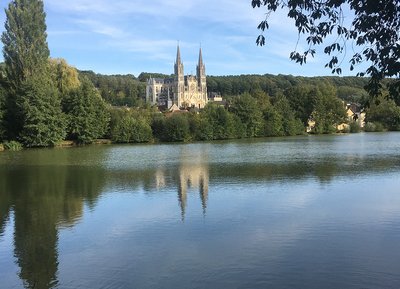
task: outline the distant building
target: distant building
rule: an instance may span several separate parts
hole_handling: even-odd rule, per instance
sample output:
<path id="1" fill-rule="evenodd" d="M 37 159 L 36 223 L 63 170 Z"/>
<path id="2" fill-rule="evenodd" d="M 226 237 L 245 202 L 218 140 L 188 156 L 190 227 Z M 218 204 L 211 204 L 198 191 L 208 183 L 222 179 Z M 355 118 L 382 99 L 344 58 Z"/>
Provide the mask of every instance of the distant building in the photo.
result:
<path id="1" fill-rule="evenodd" d="M 226 99 L 225 101 L 220 94 L 214 92 L 210 92 L 208 96 L 208 101 L 211 103 L 213 103 L 218 106 L 226 107 L 227 105 Z"/>
<path id="2" fill-rule="evenodd" d="M 193 107 L 198 108 L 204 108 L 208 101 L 207 92 L 205 66 L 203 62 L 201 47 L 199 53 L 199 57 L 196 76 L 190 75 L 184 75 L 184 66 L 181 60 L 180 49 L 178 44 L 176 60 L 174 67 L 174 77 L 165 79 L 161 78 L 151 78 L 147 81 L 146 92 L 146 101 L 151 104 L 168 109 L 175 105 L 179 108 L 189 108 Z"/>
<path id="3" fill-rule="evenodd" d="M 350 129 L 350 123 L 354 122 L 358 124 L 360 128 L 364 128 L 365 124 L 365 119 L 366 115 L 364 110 L 363 112 L 362 106 L 359 104 L 353 103 L 349 103 L 345 105 L 346 109 L 346 114 L 347 118 L 346 122 L 342 123 L 337 126 L 337 130 L 340 131 L 345 131 Z"/>
<path id="4" fill-rule="evenodd" d="M 315 129 L 316 123 L 314 119 L 313 118 L 309 118 L 308 121 L 306 129 L 306 132 L 309 133 L 313 132 Z"/>
<path id="5" fill-rule="evenodd" d="M 359 125 L 362 129 L 365 125 L 365 119 L 366 115 L 362 108 L 363 107 L 359 104 L 352 103 L 346 105 L 346 112 L 348 119 L 349 123 L 353 121 L 359 124 Z"/>

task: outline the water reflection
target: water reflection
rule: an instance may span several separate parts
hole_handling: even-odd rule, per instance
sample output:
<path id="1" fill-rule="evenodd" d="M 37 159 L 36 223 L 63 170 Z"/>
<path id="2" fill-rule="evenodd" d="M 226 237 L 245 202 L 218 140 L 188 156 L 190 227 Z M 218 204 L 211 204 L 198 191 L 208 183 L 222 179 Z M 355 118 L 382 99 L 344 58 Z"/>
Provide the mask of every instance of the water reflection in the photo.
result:
<path id="1" fill-rule="evenodd" d="M 187 205 L 187 195 L 189 190 L 196 189 L 200 192 L 199 193 L 204 216 L 206 213 L 208 195 L 209 179 L 209 170 L 207 160 L 207 154 L 204 152 L 192 152 L 191 156 L 189 159 L 181 152 L 179 163 L 176 171 L 172 170 L 172 171 L 160 164 L 158 166 L 154 174 L 155 186 L 156 190 L 158 191 L 176 186 L 177 190 L 178 200 L 181 211 L 182 221 L 185 217 L 185 212 Z M 151 186 L 147 188 L 151 191 Z M 172 182 L 168 182 L 168 180 L 172 180 Z"/>
<path id="2" fill-rule="evenodd" d="M 18 157 L 18 162 L 11 163 L 6 167 L 0 166 L 0 181 L 2 185 L 0 193 L 0 220 L 1 228 L 3 232 L 11 210 L 14 214 L 14 255 L 20 270 L 19 275 L 26 288 L 54 288 L 57 284 L 58 258 L 58 231 L 61 227 L 72 226 L 81 220 L 84 205 L 93 206 L 104 185 L 104 171 L 98 167 L 89 167 L 68 165 L 71 151 L 56 151 L 42 150 L 44 151 L 22 152 L 12 157 L 14 161 Z"/>
<path id="3" fill-rule="evenodd" d="M 182 164 L 179 169 L 178 194 L 178 199 L 180 204 L 181 210 L 182 219 L 184 219 L 187 200 L 187 195 L 188 189 L 195 188 L 199 188 L 200 197 L 202 205 L 204 216 L 206 213 L 208 195 L 209 175 L 208 167 L 203 163 L 200 162 L 196 164 Z"/>
<path id="4" fill-rule="evenodd" d="M 0 243 L 8 226 L 14 226 L 13 247 L 15 259 L 19 269 L 19 277 L 27 288 L 50 288 L 59 287 L 60 253 L 60 230 L 73 227 L 85 220 L 85 208 L 95 211 L 101 195 L 109 195 L 112 200 L 128 191 L 132 207 L 137 203 L 144 205 L 143 198 L 150 197 L 155 199 L 172 196 L 172 203 L 177 217 L 174 223 L 176 232 L 181 232 L 184 237 L 187 231 L 181 231 L 182 221 L 191 224 L 189 209 L 193 194 L 200 194 L 196 204 L 208 221 L 212 207 L 208 207 L 209 196 L 216 196 L 225 188 L 243 189 L 254 188 L 262 190 L 269 187 L 280 187 L 283 182 L 289 190 L 302 182 L 330 184 L 341 178 L 346 180 L 358 177 L 367 178 L 400 171 L 399 142 L 384 142 L 385 149 L 377 153 L 366 145 L 363 152 L 349 141 L 341 143 L 342 139 L 320 139 L 297 138 L 280 140 L 262 140 L 162 146 L 128 146 L 96 147 L 60 150 L 34 150 L 0 155 Z M 293 225 L 296 221 L 291 214 L 288 221 L 273 213 L 276 208 L 272 207 L 270 218 L 274 222 L 263 224 L 269 219 L 252 216 L 253 205 L 246 208 L 246 204 L 262 203 L 265 199 L 251 200 L 255 195 L 245 195 L 242 200 L 237 196 L 226 194 L 217 207 L 214 200 L 214 214 L 222 218 L 213 221 L 222 225 L 231 235 L 225 241 L 240 239 L 241 230 L 251 232 L 248 227 L 255 223 L 261 228 L 280 223 L 277 230 L 293 241 L 295 237 Z M 236 218 L 236 227 L 231 225 L 236 211 L 223 207 L 228 198 L 239 201 L 248 214 L 248 220 Z M 307 192 L 291 195 L 296 201 L 283 198 L 286 206 L 301 210 L 305 205 L 300 206 L 292 203 L 307 202 Z M 192 228 L 193 240 L 201 238 L 200 234 L 210 228 L 206 225 Z M 144 228 L 152 227 L 152 221 L 159 225 L 156 217 L 146 215 L 148 220 L 142 224 Z M 146 229 L 142 229 L 144 244 L 160 242 L 146 237 Z M 185 248 L 184 238 L 175 241 L 171 233 L 170 245 L 179 244 Z M 131 243 L 132 235 L 127 236 L 129 248 L 140 245 Z M 217 236 L 220 229 L 208 232 L 212 236 Z M 265 211 L 261 204 L 258 212 L 261 216 Z M 250 244 L 258 238 L 247 236 Z M 208 249 L 218 250 L 214 243 Z M 129 225 L 140 220 L 128 220 Z M 225 217 L 226 212 L 231 212 L 232 216 Z M 268 234 L 274 235 L 274 231 L 269 229 Z M 224 212 L 216 212 L 215 206 Z M 264 245 L 260 243 L 250 250 Z M 222 256 L 220 260 L 226 260 L 228 256 Z M 276 237 L 276 244 L 280 243 L 280 239 Z M 266 259 L 259 259 L 261 264 Z M 258 197 L 266 197 L 259 193 Z M 139 257 L 146 253 L 140 252 Z M 107 218 L 113 218 L 111 213 Z M 259 234 L 266 232 L 258 230 Z"/>

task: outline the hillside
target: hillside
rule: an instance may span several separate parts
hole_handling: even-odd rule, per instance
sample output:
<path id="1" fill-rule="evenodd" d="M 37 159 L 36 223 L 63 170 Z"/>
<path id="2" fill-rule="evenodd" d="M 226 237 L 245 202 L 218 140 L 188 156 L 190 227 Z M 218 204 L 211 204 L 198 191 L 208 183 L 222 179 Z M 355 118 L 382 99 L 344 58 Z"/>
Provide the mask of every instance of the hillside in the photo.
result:
<path id="1" fill-rule="evenodd" d="M 264 91 L 274 98 L 279 92 L 284 92 L 290 89 L 302 86 L 313 86 L 323 84 L 335 86 L 337 96 L 342 99 L 349 102 L 360 102 L 366 93 L 363 87 L 367 84 L 368 79 L 356 77 L 339 77 L 335 76 L 313 77 L 305 77 L 286 75 L 274 75 L 267 74 L 263 75 L 242 75 L 220 76 L 207 76 L 207 88 L 209 92 L 217 92 L 226 97 L 238 95 L 248 92 L 253 92 L 257 90 Z M 125 105 L 130 106 L 138 106 L 142 104 L 145 98 L 145 94 L 146 80 L 151 77 L 163 78 L 172 76 L 156 73 L 149 73 L 143 72 L 137 78 L 133 75 L 107 75 L 97 74 L 92 71 L 80 71 L 80 73 L 88 77 L 99 90 L 103 98 L 112 105 L 121 106 Z"/>

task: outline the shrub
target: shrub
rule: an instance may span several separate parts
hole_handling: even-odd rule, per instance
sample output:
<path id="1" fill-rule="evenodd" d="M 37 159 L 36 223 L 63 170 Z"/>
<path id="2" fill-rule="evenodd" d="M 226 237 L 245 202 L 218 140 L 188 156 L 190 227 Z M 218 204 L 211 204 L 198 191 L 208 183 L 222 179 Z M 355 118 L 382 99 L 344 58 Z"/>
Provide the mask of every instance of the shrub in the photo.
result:
<path id="1" fill-rule="evenodd" d="M 177 114 L 179 115 L 173 115 L 170 117 L 166 119 L 165 126 L 164 140 L 170 142 L 177 142 L 188 141 L 190 138 L 190 129 L 189 122 L 186 116 Z"/>
<path id="2" fill-rule="evenodd" d="M 17 151 L 22 150 L 23 147 L 22 144 L 16 141 L 11 141 L 9 142 L 5 142 L 3 145 L 6 150 Z"/>
<path id="3" fill-rule="evenodd" d="M 349 128 L 349 132 L 352 133 L 358 133 L 362 130 L 361 129 L 360 125 L 356 122 L 354 122 L 354 121 L 350 123 Z"/>
<path id="4" fill-rule="evenodd" d="M 384 127 L 381 123 L 377 122 L 367 122 L 364 129 L 367 132 L 380 132 L 384 131 Z"/>
<path id="5" fill-rule="evenodd" d="M 346 133 L 350 133 L 350 126 L 348 126 L 344 127 L 345 128 L 341 131 L 337 131 L 339 132 Z"/>

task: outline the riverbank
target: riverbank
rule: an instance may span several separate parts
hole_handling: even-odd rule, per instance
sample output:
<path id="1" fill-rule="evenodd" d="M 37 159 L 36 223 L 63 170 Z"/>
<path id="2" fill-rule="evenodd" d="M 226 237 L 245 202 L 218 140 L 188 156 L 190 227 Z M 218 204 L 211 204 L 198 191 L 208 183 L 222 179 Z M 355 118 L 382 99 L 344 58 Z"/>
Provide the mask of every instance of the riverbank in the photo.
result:
<path id="1" fill-rule="evenodd" d="M 70 147 L 83 145 L 76 142 L 77 141 L 65 140 L 56 145 L 55 147 Z M 108 139 L 96 139 L 90 144 L 101 145 L 109 145 L 113 143 L 112 140 Z"/>
<path id="2" fill-rule="evenodd" d="M 15 141 L 11 141 L 11 142 L 0 143 L 0 152 L 7 151 L 18 151 L 24 149 L 30 149 L 26 147 L 25 147 L 20 143 Z M 75 141 L 68 140 L 64 140 L 54 145 L 54 148 L 65 148 L 81 146 L 87 146 L 84 144 L 80 144 Z M 93 141 L 93 143 L 87 145 L 109 145 L 113 144 L 112 140 L 108 139 L 97 139 Z"/>
<path id="3" fill-rule="evenodd" d="M 67 148 L 84 146 L 97 145 L 109 145 L 132 144 L 161 144 L 182 143 L 186 143 L 205 142 L 209 140 L 199 140 L 191 139 L 189 140 L 172 142 L 168 141 L 163 141 L 156 139 L 151 140 L 153 141 L 139 143 L 137 142 L 115 142 L 110 139 L 96 139 L 90 144 L 80 144 L 75 141 L 69 140 L 65 140 L 58 143 L 53 148 Z M 0 152 L 7 151 L 18 151 L 24 149 L 29 149 L 18 142 L 14 141 L 0 144 Z M 303 135 L 314 136 L 333 135 L 331 136 L 338 135 L 336 136 L 355 134 L 362 133 L 385 132 L 390 132 L 388 131 L 366 131 L 362 130 L 357 132 L 340 132 L 329 134 L 324 134 L 304 133 Z M 260 137 L 240 138 L 218 139 L 212 141 L 221 141 L 246 139 L 275 138 L 277 137 L 282 138 L 289 138 L 295 136 L 264 136 Z M 300 134 L 296 136 L 301 136 Z"/>

